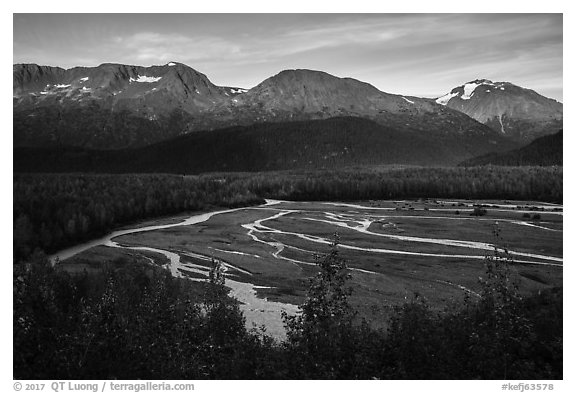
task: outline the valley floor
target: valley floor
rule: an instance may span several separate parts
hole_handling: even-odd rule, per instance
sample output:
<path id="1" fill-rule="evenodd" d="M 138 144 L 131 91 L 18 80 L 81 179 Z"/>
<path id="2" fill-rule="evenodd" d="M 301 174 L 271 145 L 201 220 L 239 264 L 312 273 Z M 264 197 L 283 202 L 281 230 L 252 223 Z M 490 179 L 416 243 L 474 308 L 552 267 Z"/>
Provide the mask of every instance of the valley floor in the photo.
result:
<path id="1" fill-rule="evenodd" d="M 353 203 L 269 201 L 263 206 L 233 209 L 193 216 L 180 221 L 166 219 L 115 232 L 108 236 L 58 253 L 61 268 L 70 271 L 91 270 L 101 262 L 128 253 L 148 263 L 156 263 L 170 270 L 173 276 L 202 281 L 207 277 L 212 259 L 222 260 L 226 269 L 226 285 L 240 302 L 249 327 L 265 325 L 268 333 L 279 339 L 285 336 L 280 312 L 296 313 L 306 294 L 310 279 L 317 271 L 315 255 L 327 251 L 334 233 L 338 233 L 340 253 L 348 262 L 353 290 L 351 302 L 362 316 L 376 326 L 384 326 L 392 307 L 403 303 L 417 293 L 438 310 L 458 303 L 466 295 L 477 298 L 480 288 L 478 278 L 485 273 L 484 259 L 497 249 L 511 258 L 513 279 L 518 282 L 520 290 L 526 293 L 562 285 L 563 269 L 563 219 L 562 206 L 548 203 L 501 201 L 435 200 L 371 201 Z"/>

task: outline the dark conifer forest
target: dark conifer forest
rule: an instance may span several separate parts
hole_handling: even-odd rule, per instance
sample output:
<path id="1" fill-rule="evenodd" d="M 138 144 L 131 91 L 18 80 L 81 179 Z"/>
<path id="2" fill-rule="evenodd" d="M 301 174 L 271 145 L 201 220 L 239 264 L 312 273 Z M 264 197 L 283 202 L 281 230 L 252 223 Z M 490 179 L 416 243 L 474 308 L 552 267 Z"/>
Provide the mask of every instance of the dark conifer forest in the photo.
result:
<path id="1" fill-rule="evenodd" d="M 467 166 L 494 165 L 507 166 L 548 166 L 557 165 L 561 166 L 563 163 L 563 132 L 561 129 L 559 132 L 538 138 L 524 147 L 506 152 L 495 153 L 491 153 L 477 157 L 465 161 L 460 165 Z"/>

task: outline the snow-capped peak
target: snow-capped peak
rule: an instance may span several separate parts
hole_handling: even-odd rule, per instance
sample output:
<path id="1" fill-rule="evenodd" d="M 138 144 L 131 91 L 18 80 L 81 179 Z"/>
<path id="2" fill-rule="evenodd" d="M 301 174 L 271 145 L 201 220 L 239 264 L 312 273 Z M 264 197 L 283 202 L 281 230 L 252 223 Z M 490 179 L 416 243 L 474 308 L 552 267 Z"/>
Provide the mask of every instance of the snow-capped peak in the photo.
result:
<path id="1" fill-rule="evenodd" d="M 504 90 L 505 82 L 493 82 L 487 79 L 476 79 L 476 80 L 468 82 L 454 89 L 449 93 L 436 99 L 436 103 L 443 105 L 447 105 L 450 100 L 454 97 L 460 96 L 460 99 L 465 100 L 469 100 L 473 97 L 475 92 L 478 87 L 482 86 L 486 88 L 485 91 L 487 93 L 491 92 L 490 88 L 494 88 Z"/>
<path id="2" fill-rule="evenodd" d="M 166 65 L 169 66 L 176 66 L 177 64 L 173 62 L 170 62 Z"/>

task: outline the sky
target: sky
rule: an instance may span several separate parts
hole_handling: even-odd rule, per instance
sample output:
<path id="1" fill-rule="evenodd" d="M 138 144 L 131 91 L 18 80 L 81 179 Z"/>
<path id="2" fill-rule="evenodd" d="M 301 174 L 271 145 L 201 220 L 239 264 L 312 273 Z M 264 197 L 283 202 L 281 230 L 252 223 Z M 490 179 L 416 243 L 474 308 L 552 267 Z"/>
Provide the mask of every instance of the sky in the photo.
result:
<path id="1" fill-rule="evenodd" d="M 70 68 L 76 66 L 95 66 L 107 62 L 148 66 L 173 61 L 184 63 L 206 75 L 216 85 L 250 88 L 285 69 L 303 68 L 324 71 L 339 77 L 350 77 L 368 82 L 384 92 L 425 97 L 437 97 L 466 82 L 479 78 L 509 82 L 532 89 L 548 97 L 563 101 L 563 14 L 13 14 L 13 63 L 32 63 Z"/>

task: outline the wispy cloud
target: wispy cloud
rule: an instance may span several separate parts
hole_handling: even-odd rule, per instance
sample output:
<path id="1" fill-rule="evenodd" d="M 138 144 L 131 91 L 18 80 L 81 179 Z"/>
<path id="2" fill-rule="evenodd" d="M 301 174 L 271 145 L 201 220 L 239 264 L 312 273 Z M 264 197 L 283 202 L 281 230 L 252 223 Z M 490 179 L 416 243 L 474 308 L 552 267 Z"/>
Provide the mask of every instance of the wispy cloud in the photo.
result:
<path id="1" fill-rule="evenodd" d="M 388 29 L 380 23 L 373 23 L 361 24 L 348 22 L 312 28 L 296 29 L 287 27 L 283 30 L 261 35 L 246 34 L 224 38 L 220 36 L 169 34 L 150 31 L 138 33 L 123 37 L 113 37 L 111 41 L 132 55 L 136 59 L 146 61 L 163 61 L 169 59 L 186 59 L 192 61 L 202 61 L 209 60 L 213 62 L 220 61 L 233 57 L 236 61 L 251 59 L 255 62 L 273 61 L 283 57 L 302 54 L 307 52 L 351 45 L 366 44 L 374 45 L 392 41 L 406 35 L 408 30 L 399 28 Z"/>
<path id="2" fill-rule="evenodd" d="M 133 58 L 137 61 L 150 62 L 160 62 L 172 60 L 186 59 L 192 61 L 199 61 L 209 59 L 223 59 L 239 52 L 240 46 L 232 41 L 218 37 L 210 36 L 196 36 L 192 37 L 179 34 L 164 34 L 153 32 L 142 32 L 124 37 L 114 37 L 112 40 L 113 44 L 123 51 L 125 51 L 125 56 L 129 56 Z"/>

